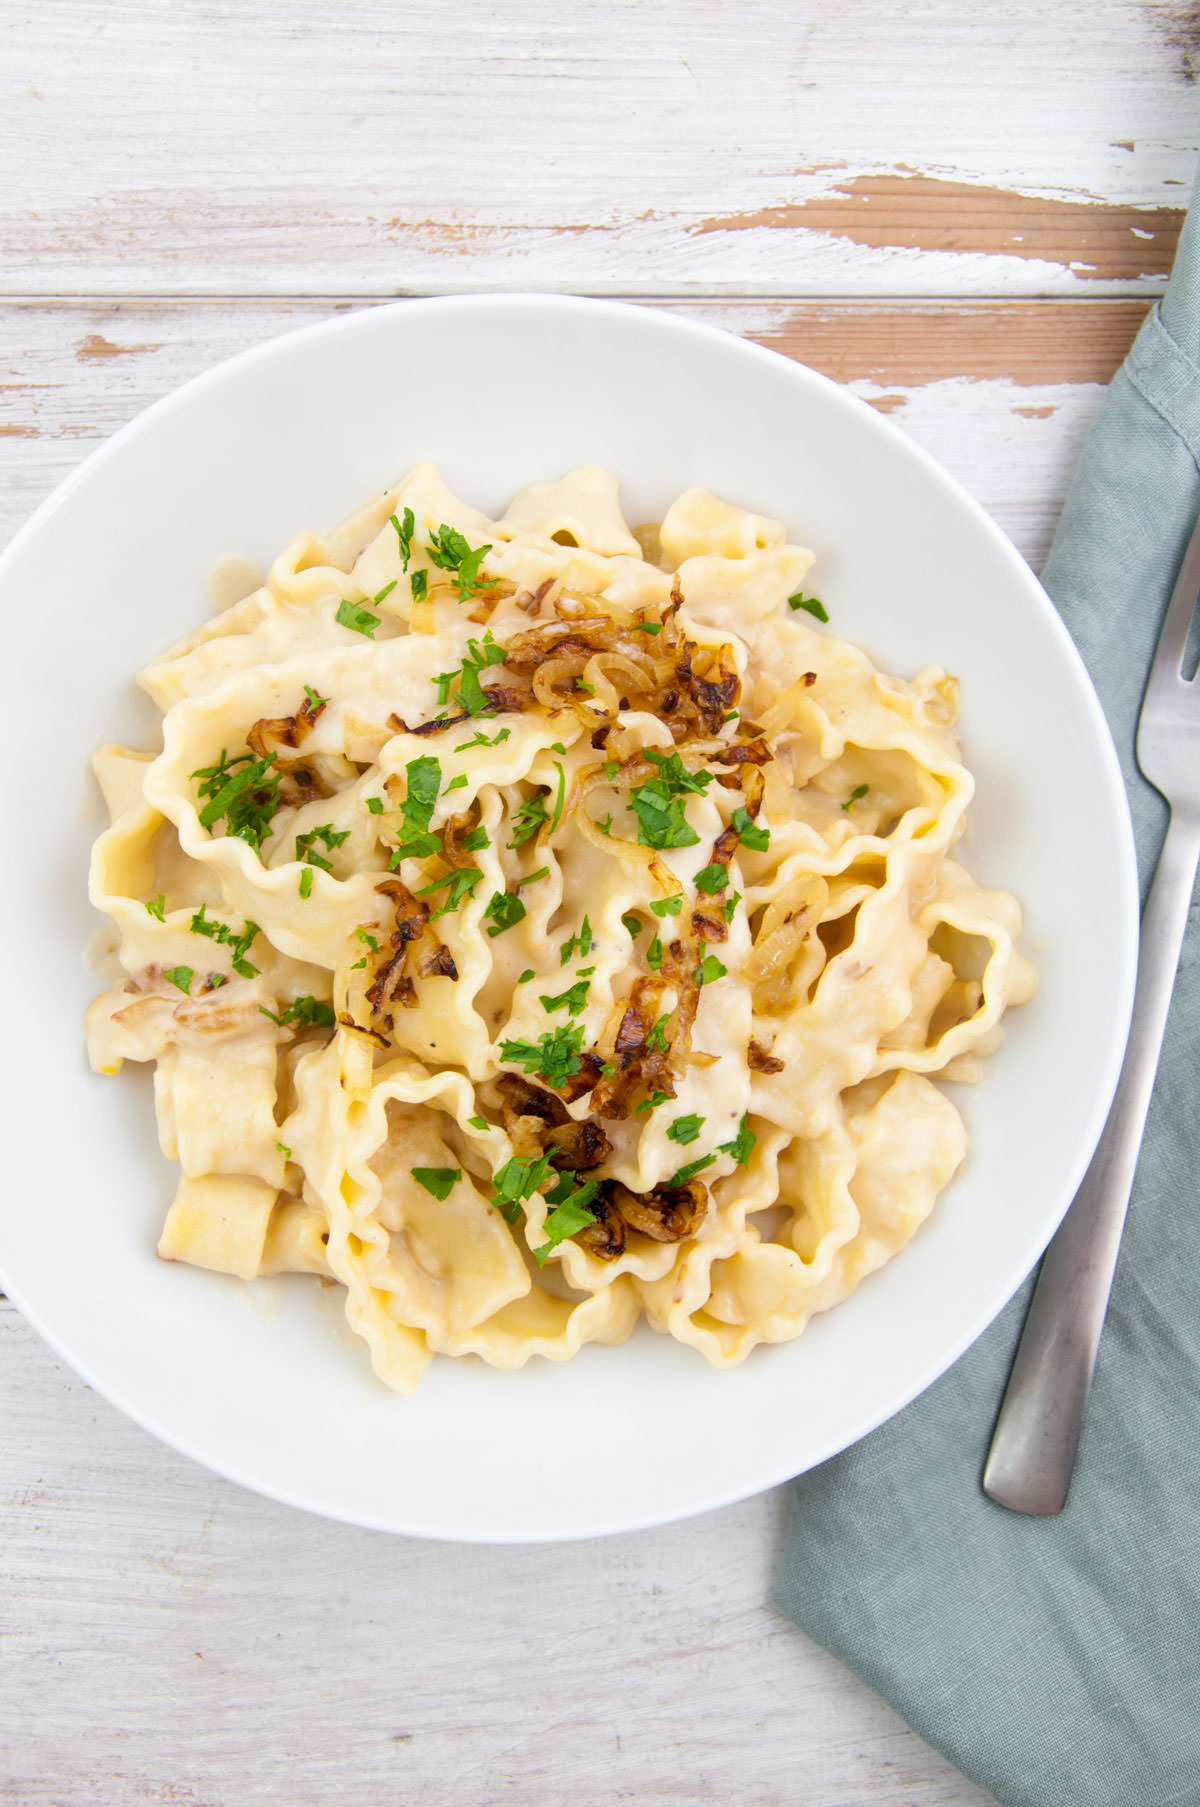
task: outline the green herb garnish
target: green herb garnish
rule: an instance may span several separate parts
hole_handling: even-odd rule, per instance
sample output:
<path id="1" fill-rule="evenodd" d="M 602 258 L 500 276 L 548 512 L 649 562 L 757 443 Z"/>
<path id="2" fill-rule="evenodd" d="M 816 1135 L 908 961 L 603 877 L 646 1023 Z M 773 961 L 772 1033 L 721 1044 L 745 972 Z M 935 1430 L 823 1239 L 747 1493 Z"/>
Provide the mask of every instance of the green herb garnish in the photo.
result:
<path id="1" fill-rule="evenodd" d="M 301 899 L 309 899 L 312 892 L 314 879 L 312 866 L 305 865 L 300 875 L 298 888 Z"/>
<path id="2" fill-rule="evenodd" d="M 191 918 L 190 929 L 192 933 L 199 934 L 230 947 L 233 970 L 240 976 L 250 978 L 257 976 L 259 970 L 246 960 L 245 955 L 260 931 L 257 924 L 247 920 L 241 933 L 237 934 L 227 925 L 207 917 L 204 904 Z"/>
<path id="3" fill-rule="evenodd" d="M 697 891 L 707 894 L 714 894 L 724 889 L 728 883 L 728 872 L 726 867 L 715 861 L 702 869 L 696 876 L 694 883 Z"/>
<path id="4" fill-rule="evenodd" d="M 640 919 L 636 914 L 630 912 L 622 915 L 621 920 L 632 938 L 636 940 L 642 931 L 643 925 Z"/>
<path id="5" fill-rule="evenodd" d="M 194 977 L 194 969 L 188 966 L 180 965 L 167 970 L 164 975 L 170 983 L 186 995 L 190 995 L 190 986 Z"/>
<path id="6" fill-rule="evenodd" d="M 678 916 L 682 908 L 683 898 L 681 893 L 676 893 L 668 897 L 652 901 L 650 907 L 654 914 L 662 918 L 669 916 Z"/>
<path id="7" fill-rule="evenodd" d="M 663 944 L 660 937 L 656 932 L 646 952 L 646 964 L 653 971 L 661 970 L 663 958 Z"/>
<path id="8" fill-rule="evenodd" d="M 332 864 L 325 856 L 315 851 L 315 845 L 319 840 L 330 852 L 341 845 L 349 837 L 349 830 L 335 831 L 331 822 L 295 836 L 295 860 L 317 866 L 327 872 L 333 872 Z"/>
<path id="9" fill-rule="evenodd" d="M 706 1119 L 696 1114 L 689 1114 L 673 1121 L 666 1130 L 667 1138 L 682 1146 L 691 1145 L 698 1137 Z"/>
<path id="10" fill-rule="evenodd" d="M 732 825 L 739 835 L 742 844 L 753 850 L 764 851 L 768 848 L 770 841 L 770 831 L 767 827 L 756 824 L 742 805 L 733 811 Z"/>
<path id="11" fill-rule="evenodd" d="M 425 599 L 428 591 L 428 572 L 423 569 L 413 571 L 410 577 L 410 593 L 414 603 Z"/>
<path id="12" fill-rule="evenodd" d="M 165 893 L 161 893 L 154 899 L 145 903 L 146 912 L 161 922 L 165 922 Z"/>
<path id="13" fill-rule="evenodd" d="M 552 1192 L 547 1195 L 548 1201 L 555 1203 L 555 1207 L 548 1215 L 542 1227 L 548 1240 L 532 1251 L 539 1265 L 543 1267 L 552 1249 L 595 1222 L 594 1212 L 589 1208 L 599 1191 L 600 1182 L 592 1179 L 576 1186 L 574 1175 L 563 1174 Z"/>
<path id="14" fill-rule="evenodd" d="M 521 1214 L 522 1203 L 536 1191 L 552 1173 L 549 1153 L 535 1159 L 512 1158 L 494 1174 L 491 1203 L 510 1225 L 515 1223 Z"/>
<path id="15" fill-rule="evenodd" d="M 334 1011 L 329 1004 L 319 1001 L 310 995 L 304 995 L 294 999 L 279 1015 L 259 1004 L 259 1011 L 280 1026 L 300 1029 L 312 1026 L 333 1027 L 335 1023 Z"/>
<path id="16" fill-rule="evenodd" d="M 407 573 L 411 552 L 411 542 L 415 524 L 415 518 L 411 508 L 405 507 L 402 523 L 393 512 L 389 519 L 397 534 L 402 562 L 402 570 Z"/>
<path id="17" fill-rule="evenodd" d="M 468 1126 L 481 1132 L 486 1132 L 492 1127 L 487 1121 L 477 1114 L 468 1119 Z"/>
<path id="18" fill-rule="evenodd" d="M 221 817 L 225 818 L 227 835 L 245 840 L 258 851 L 270 831 L 270 824 L 280 805 L 278 793 L 282 780 L 281 774 L 270 772 L 276 757 L 271 754 L 260 760 L 253 760 L 249 753 L 228 760 L 223 749 L 220 759 L 215 765 L 192 772 L 191 777 L 199 779 L 198 796 L 209 799 L 199 813 L 200 824 L 210 832 Z"/>
<path id="19" fill-rule="evenodd" d="M 720 1145 L 721 1151 L 730 1154 L 739 1165 L 746 1166 L 757 1139 L 749 1129 L 748 1114 L 744 1114 L 741 1120 L 736 1137 L 731 1142 Z"/>
<path id="20" fill-rule="evenodd" d="M 847 799 L 841 805 L 842 810 L 848 812 L 852 809 L 855 803 L 868 794 L 869 784 L 863 783 L 854 788 Z"/>
<path id="21" fill-rule="evenodd" d="M 413 1179 L 437 1200 L 444 1201 L 449 1195 L 454 1186 L 462 1177 L 461 1169 L 415 1167 L 410 1170 Z"/>
<path id="22" fill-rule="evenodd" d="M 489 921 L 494 925 L 487 930 L 489 938 L 494 938 L 523 919 L 527 913 L 525 904 L 516 894 L 505 891 L 499 891 L 493 893 L 482 913 L 482 920 Z"/>
<path id="23" fill-rule="evenodd" d="M 344 598 L 339 604 L 334 618 L 338 623 L 370 639 L 374 638 L 375 629 L 380 625 L 380 618 L 364 608 Z"/>
<path id="24" fill-rule="evenodd" d="M 366 799 L 366 806 L 369 812 L 377 815 L 383 813 L 384 807 L 383 799 L 378 796 L 371 796 Z"/>
<path id="25" fill-rule="evenodd" d="M 594 938 L 588 917 L 585 913 L 579 934 L 570 937 L 560 951 L 560 965 L 565 966 L 576 952 L 585 959 L 592 948 Z"/>
<path id="26" fill-rule="evenodd" d="M 573 1017 L 586 1007 L 589 986 L 586 978 L 581 978 L 564 992 L 555 997 L 540 995 L 540 1002 L 548 1014 L 565 1007 Z"/>
<path id="27" fill-rule="evenodd" d="M 427 545 L 428 556 L 434 565 L 456 576 L 460 603 L 466 600 L 479 588 L 478 579 L 480 566 L 484 557 L 493 548 L 488 544 L 472 549 L 464 536 L 454 528 L 443 522 L 437 531 L 429 535 Z"/>
<path id="28" fill-rule="evenodd" d="M 728 970 L 715 956 L 710 954 L 706 956 L 696 970 L 694 976 L 698 985 L 702 987 L 726 975 Z"/>
<path id="29" fill-rule="evenodd" d="M 492 747 L 499 745 L 510 738 L 512 732 L 507 728 L 502 728 L 491 739 L 478 730 L 472 740 L 454 747 L 456 752 L 468 750 L 477 746 Z"/>
<path id="30" fill-rule="evenodd" d="M 543 797 L 539 794 L 523 802 L 513 818 L 513 839 L 506 844 L 509 849 L 516 849 L 535 836 L 550 819 Z"/>
<path id="31" fill-rule="evenodd" d="M 500 1043 L 500 1059 L 507 1063 L 520 1066 L 528 1073 L 537 1071 L 554 1089 L 560 1089 L 568 1079 L 580 1071 L 582 1063 L 580 1057 L 585 1031 L 582 1023 L 571 1023 L 543 1034 L 536 1043 L 518 1040 L 505 1040 Z"/>
<path id="32" fill-rule="evenodd" d="M 722 914 L 726 923 L 731 922 L 738 903 L 742 900 L 742 894 L 734 891 L 722 907 Z"/>
<path id="33" fill-rule="evenodd" d="M 633 624 L 634 631 L 639 631 L 651 636 L 658 636 L 662 631 L 662 624 L 647 621 L 644 621 Z"/>
<path id="34" fill-rule="evenodd" d="M 804 610 L 823 623 L 828 623 L 830 618 L 823 604 L 816 597 L 805 597 L 803 592 L 798 592 L 788 597 L 788 606 L 793 610 Z"/>
<path id="35" fill-rule="evenodd" d="M 429 885 L 415 892 L 415 897 L 424 897 L 449 886 L 447 901 L 429 917 L 431 922 L 460 909 L 465 900 L 473 895 L 474 889 L 484 876 L 480 870 L 473 868 L 460 868 L 439 878 Z"/>
<path id="36" fill-rule="evenodd" d="M 716 1154 L 710 1153 L 697 1159 L 681 1168 L 669 1179 L 665 1183 L 668 1188 L 675 1188 L 685 1185 L 700 1172 L 715 1162 Z"/>
<path id="37" fill-rule="evenodd" d="M 430 822 L 440 788 L 442 775 L 440 762 L 434 756 L 423 756 L 406 764 L 407 792 L 401 807 L 402 820 L 399 843 L 392 860 L 406 857 L 425 858 L 442 851 L 440 836 L 430 831 Z"/>
<path id="38" fill-rule="evenodd" d="M 668 1042 L 666 1032 L 666 1027 L 669 1021 L 669 1012 L 658 1018 L 647 1036 L 646 1044 L 647 1050 L 665 1052 L 668 1048 Z"/>

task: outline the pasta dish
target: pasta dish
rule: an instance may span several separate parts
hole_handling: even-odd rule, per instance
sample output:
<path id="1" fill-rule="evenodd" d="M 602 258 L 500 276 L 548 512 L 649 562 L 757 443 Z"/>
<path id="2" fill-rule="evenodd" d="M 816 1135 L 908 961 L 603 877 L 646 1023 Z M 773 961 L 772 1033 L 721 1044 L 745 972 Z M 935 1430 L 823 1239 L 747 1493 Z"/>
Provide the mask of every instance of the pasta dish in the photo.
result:
<path id="1" fill-rule="evenodd" d="M 797 1334 L 909 1241 L 966 1155 L 965 1126 L 937 1080 L 974 1081 L 1000 1038 L 1003 1011 L 1033 991 L 1013 897 L 977 886 L 953 856 L 973 788 L 956 740 L 957 682 L 937 667 L 902 682 L 828 630 L 825 606 L 804 588 L 813 558 L 775 522 L 692 488 L 652 527 L 627 527 L 612 474 L 591 467 L 522 491 L 498 520 L 467 506 L 423 463 L 327 535 L 300 534 L 261 578 L 139 675 L 163 717 L 160 749 L 102 748 L 94 763 L 112 821 L 93 851 L 91 898 L 110 920 L 111 983 L 87 1015 L 88 1053 L 98 1072 L 153 1061 L 158 1137 L 180 1172 L 158 1253 L 243 1279 L 299 1271 L 335 1284 L 383 1382 L 410 1391 L 432 1355 L 477 1355 L 502 1368 L 626 1338 L 640 1316 L 723 1367 Z"/>

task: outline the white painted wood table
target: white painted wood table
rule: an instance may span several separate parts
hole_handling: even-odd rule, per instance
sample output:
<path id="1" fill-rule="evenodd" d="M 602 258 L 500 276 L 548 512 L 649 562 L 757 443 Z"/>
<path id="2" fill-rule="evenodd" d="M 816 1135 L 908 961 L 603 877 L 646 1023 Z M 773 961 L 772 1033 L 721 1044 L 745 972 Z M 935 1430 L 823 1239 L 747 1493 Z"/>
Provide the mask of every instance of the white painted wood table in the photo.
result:
<path id="1" fill-rule="evenodd" d="M 155 397 L 232 352 L 347 305 L 442 290 L 526 287 L 631 297 L 722 323 L 843 379 L 943 459 L 1038 565 L 1079 446 L 1109 378 L 1167 272 L 1195 163 L 1200 26 L 1185 0 L 943 0 L 827 6 L 816 0 L 569 0 L 564 4 L 229 0 L 0 0 L 0 540 L 92 446 Z M 980 1807 L 982 1796 L 768 1603 L 786 1509 L 785 1489 L 678 1527 L 546 1550 L 460 1548 L 390 1538 L 322 1522 L 242 1492 L 155 1443 L 89 1391 L 2 1305 L 0 1800 L 23 1807 L 382 1805 L 763 1803 L 765 1807 Z"/>

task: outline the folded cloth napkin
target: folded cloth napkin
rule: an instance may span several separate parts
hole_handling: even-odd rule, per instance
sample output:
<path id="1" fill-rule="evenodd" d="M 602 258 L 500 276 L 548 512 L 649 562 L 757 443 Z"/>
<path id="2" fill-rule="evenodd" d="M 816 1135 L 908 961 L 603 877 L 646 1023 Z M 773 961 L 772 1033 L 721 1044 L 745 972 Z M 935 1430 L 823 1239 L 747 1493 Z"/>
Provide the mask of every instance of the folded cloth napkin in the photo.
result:
<path id="1" fill-rule="evenodd" d="M 785 1612 L 895 1707 L 912 1728 L 1006 1807 L 1200 1807 L 1200 923 L 1194 901 L 1071 1496 L 1061 1517 L 1039 1519 L 1011 1513 L 985 1497 L 979 1478 L 1028 1300 L 1030 1282 L 965 1356 L 917 1401 L 862 1443 L 797 1480 L 776 1597 Z M 1146 320 L 1088 438 L 1043 578 L 1088 665 L 1118 746 L 1134 821 L 1144 897 L 1164 836 L 1167 808 L 1135 768 L 1134 736 L 1144 685 L 1175 576 L 1200 505 L 1200 183 L 1165 297 Z"/>

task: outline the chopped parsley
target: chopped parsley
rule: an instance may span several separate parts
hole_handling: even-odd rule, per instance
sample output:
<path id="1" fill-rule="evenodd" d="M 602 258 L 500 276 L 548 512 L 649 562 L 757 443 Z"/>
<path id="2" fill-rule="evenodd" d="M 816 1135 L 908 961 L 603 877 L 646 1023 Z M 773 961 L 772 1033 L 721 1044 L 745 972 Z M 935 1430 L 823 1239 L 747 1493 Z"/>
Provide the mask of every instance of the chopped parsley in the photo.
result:
<path id="1" fill-rule="evenodd" d="M 535 977 L 535 973 L 534 969 L 525 969 L 518 978 L 517 983 L 522 984 L 527 982 Z"/>
<path id="2" fill-rule="evenodd" d="M 462 1177 L 461 1169 L 454 1168 L 435 1168 L 415 1167 L 410 1170 L 413 1179 L 437 1200 L 444 1201 L 449 1195 L 454 1186 Z"/>
<path id="3" fill-rule="evenodd" d="M 389 519 L 397 534 L 403 571 L 407 572 L 411 554 L 411 543 L 415 525 L 415 518 L 411 508 L 406 506 L 402 521 L 393 513 Z"/>
<path id="4" fill-rule="evenodd" d="M 501 1041 L 500 1059 L 509 1064 L 521 1066 L 526 1073 L 539 1073 L 555 1090 L 561 1088 L 568 1079 L 580 1071 L 582 1064 L 580 1057 L 585 1031 L 582 1023 L 571 1023 L 545 1033 L 535 1042 L 516 1040 Z"/>
<path id="5" fill-rule="evenodd" d="M 515 1223 L 521 1214 L 522 1204 L 549 1178 L 552 1171 L 549 1154 L 545 1153 L 536 1159 L 512 1158 L 493 1175 L 493 1191 L 491 1203 L 510 1225 Z"/>
<path id="6" fill-rule="evenodd" d="M 636 940 L 642 931 L 643 925 L 640 919 L 636 914 L 630 912 L 623 915 L 621 920 L 632 938 Z"/>
<path id="7" fill-rule="evenodd" d="M 421 569 L 413 571 L 410 577 L 410 591 L 413 602 L 424 600 L 427 595 L 428 585 L 428 574 L 426 570 Z"/>
<path id="8" fill-rule="evenodd" d="M 589 1208 L 599 1191 L 599 1180 L 589 1180 L 576 1185 L 576 1176 L 564 1173 L 546 1199 L 556 1207 L 548 1214 L 543 1227 L 548 1240 L 532 1251 L 540 1266 L 544 1266 L 547 1258 L 555 1247 L 595 1222 L 594 1212 Z"/>
<path id="9" fill-rule="evenodd" d="M 656 1020 L 647 1037 L 646 1046 L 648 1050 L 653 1051 L 666 1052 L 668 1048 L 666 1029 L 669 1019 L 669 1012 Z"/>
<path id="10" fill-rule="evenodd" d="M 468 784 L 468 779 L 465 773 L 460 773 L 453 778 L 445 787 L 445 794 L 458 789 L 465 788 Z"/>
<path id="11" fill-rule="evenodd" d="M 619 762 L 611 760 L 604 761 L 604 770 L 605 776 L 610 782 L 616 778 L 621 768 Z"/>
<path id="12" fill-rule="evenodd" d="M 509 849 L 516 849 L 535 836 L 550 819 L 543 797 L 539 794 L 522 802 L 513 820 L 513 839 L 506 844 Z"/>
<path id="13" fill-rule="evenodd" d="M 259 970 L 246 960 L 246 953 L 260 931 L 258 925 L 248 919 L 240 935 L 236 935 L 229 926 L 207 917 L 204 904 L 191 918 L 190 929 L 192 933 L 199 934 L 230 947 L 233 970 L 240 976 L 250 978 L 257 976 Z"/>
<path id="14" fill-rule="evenodd" d="M 697 968 L 694 975 L 698 986 L 702 987 L 726 975 L 728 970 L 715 956 L 710 954 L 706 956 Z"/>
<path id="15" fill-rule="evenodd" d="M 472 740 L 454 747 L 456 752 L 468 750 L 477 746 L 490 747 L 498 746 L 509 739 L 511 735 L 511 730 L 507 728 L 501 728 L 491 739 L 478 730 Z"/>
<path id="16" fill-rule="evenodd" d="M 437 701 L 441 706 L 449 700 L 451 687 L 457 678 L 458 685 L 458 703 L 469 716 L 479 716 L 496 712 L 495 707 L 482 688 L 479 675 L 489 667 L 503 662 L 506 653 L 487 630 L 482 645 L 474 638 L 468 641 L 468 651 L 460 668 L 438 675 L 435 681 L 438 687 Z"/>
<path id="17" fill-rule="evenodd" d="M 660 937 L 656 932 L 646 952 L 646 964 L 653 972 L 661 970 L 663 955 L 663 945 Z"/>
<path id="18" fill-rule="evenodd" d="M 489 921 L 493 924 L 487 931 L 490 938 L 494 938 L 523 919 L 527 915 L 526 907 L 518 895 L 505 891 L 498 891 L 493 893 L 482 913 L 482 920 Z"/>
<path id="19" fill-rule="evenodd" d="M 392 857 L 393 864 L 403 857 L 425 858 L 442 850 L 440 837 L 430 831 L 430 822 L 440 788 L 442 775 L 440 762 L 434 756 L 422 756 L 406 765 L 407 791 L 401 807 L 402 820 L 398 845 Z"/>
<path id="20" fill-rule="evenodd" d="M 165 893 L 161 893 L 154 899 L 145 903 L 146 912 L 161 922 L 165 922 Z"/>
<path id="21" fill-rule="evenodd" d="M 668 897 L 652 901 L 650 907 L 654 914 L 662 918 L 669 916 L 678 916 L 682 907 L 683 898 L 681 893 L 676 893 Z"/>
<path id="22" fill-rule="evenodd" d="M 210 832 L 221 818 L 225 818 L 227 835 L 244 840 L 258 852 L 270 831 L 270 823 L 280 804 L 278 793 L 282 780 L 281 774 L 270 772 L 276 758 L 272 753 L 257 761 L 248 753 L 228 759 L 223 749 L 219 761 L 212 766 L 198 769 L 190 775 L 200 780 L 198 795 L 208 800 L 199 813 L 200 824 Z"/>
<path id="23" fill-rule="evenodd" d="M 329 703 L 329 698 L 320 696 L 318 692 L 309 685 L 305 683 L 304 688 L 306 699 L 306 703 L 302 712 L 314 715 L 325 707 Z"/>
<path id="24" fill-rule="evenodd" d="M 468 1126 L 480 1132 L 487 1132 L 491 1126 L 487 1121 L 477 1114 L 468 1119 Z"/>
<path id="25" fill-rule="evenodd" d="M 868 784 L 862 783 L 854 788 L 847 799 L 840 805 L 843 811 L 848 812 L 853 808 L 854 804 L 867 795 L 869 788 Z"/>
<path id="26" fill-rule="evenodd" d="M 733 811 L 732 826 L 738 833 L 742 844 L 753 850 L 764 851 L 768 848 L 770 841 L 770 831 L 767 827 L 756 824 L 742 805 Z"/>
<path id="27" fill-rule="evenodd" d="M 277 1139 L 276 1147 L 278 1151 L 282 1153 L 286 1160 L 290 1160 L 292 1156 L 292 1149 Z"/>
<path id="28" fill-rule="evenodd" d="M 463 837 L 462 844 L 465 851 L 477 851 L 485 849 L 491 845 L 490 838 L 485 827 L 480 825 L 470 831 Z"/>
<path id="29" fill-rule="evenodd" d="M 438 909 L 433 911 L 429 919 L 431 922 L 460 909 L 466 898 L 473 896 L 474 889 L 484 876 L 480 870 L 473 868 L 461 868 L 448 873 L 413 894 L 418 897 L 430 895 L 448 886 L 447 901 Z"/>
<path id="30" fill-rule="evenodd" d="M 594 825 L 605 836 L 611 836 L 612 818 L 611 812 L 602 819 L 596 819 Z"/>
<path id="31" fill-rule="evenodd" d="M 369 812 L 377 815 L 383 813 L 384 807 L 383 799 L 379 796 L 371 796 L 366 799 L 366 806 Z"/>
<path id="32" fill-rule="evenodd" d="M 339 604 L 334 618 L 338 623 L 370 639 L 374 639 L 374 633 L 380 622 L 380 618 L 364 608 L 344 598 Z"/>
<path id="33" fill-rule="evenodd" d="M 552 834 L 558 826 L 562 816 L 565 797 L 565 774 L 563 766 L 556 762 L 556 769 L 558 777 L 556 800 L 552 818 L 550 824 L 550 833 Z"/>
<path id="34" fill-rule="evenodd" d="M 579 933 L 570 937 L 560 950 L 560 965 L 565 966 L 576 952 L 585 959 L 592 948 L 594 938 L 588 917 L 585 915 Z"/>
<path id="35" fill-rule="evenodd" d="M 356 937 L 373 953 L 377 953 L 379 949 L 379 944 L 376 938 L 369 932 L 360 927 L 355 930 Z"/>
<path id="36" fill-rule="evenodd" d="M 706 1119 L 696 1114 L 690 1114 L 676 1119 L 667 1127 L 666 1134 L 668 1139 L 682 1146 L 691 1145 L 698 1137 Z"/>
<path id="37" fill-rule="evenodd" d="M 638 819 L 638 842 L 660 850 L 697 844 L 701 838 L 686 820 L 686 797 L 692 794 L 704 794 L 714 775 L 707 772 L 689 773 L 677 751 L 667 755 L 655 749 L 645 748 L 642 757 L 659 768 L 659 777 L 631 788 L 629 802 Z"/>
<path id="38" fill-rule="evenodd" d="M 490 543 L 474 549 L 460 532 L 443 522 L 437 531 L 429 534 L 427 546 L 428 556 L 433 564 L 456 577 L 460 603 L 465 601 L 479 589 L 479 571 L 483 559 L 492 548 Z"/>
<path id="39" fill-rule="evenodd" d="M 331 862 L 322 854 L 315 851 L 315 844 L 320 841 L 330 852 L 345 842 L 349 835 L 349 830 L 335 831 L 330 822 L 316 827 L 295 837 L 295 860 L 319 867 L 330 874 L 333 869 Z"/>
<path id="40" fill-rule="evenodd" d="M 298 890 L 302 900 L 310 898 L 313 887 L 313 868 L 306 864 L 300 875 Z"/>
<path id="41" fill-rule="evenodd" d="M 699 1158 L 681 1168 L 669 1179 L 665 1183 L 668 1188 L 675 1188 L 685 1185 L 700 1172 L 715 1162 L 716 1154 L 710 1153 Z"/>
<path id="42" fill-rule="evenodd" d="M 190 986 L 194 977 L 194 969 L 188 966 L 180 965 L 167 970 L 165 976 L 170 983 L 186 995 L 190 995 Z"/>
<path id="43" fill-rule="evenodd" d="M 634 631 L 638 631 L 651 636 L 658 636 L 662 631 L 662 623 L 643 621 L 633 624 Z"/>
<path id="44" fill-rule="evenodd" d="M 751 1153 L 756 1143 L 757 1138 L 749 1128 L 748 1114 L 743 1114 L 736 1137 L 729 1143 L 719 1145 L 722 1152 L 728 1153 L 741 1166 L 747 1165 Z"/>
<path id="45" fill-rule="evenodd" d="M 539 881 L 549 876 L 549 867 L 542 867 L 518 880 L 517 889 L 521 889 L 525 886 Z"/>
<path id="46" fill-rule="evenodd" d="M 397 580 L 393 579 L 383 587 L 380 591 L 376 593 L 372 599 L 374 604 L 377 606 L 397 587 Z"/>
<path id="47" fill-rule="evenodd" d="M 668 1094 L 657 1090 L 648 1098 L 639 1103 L 635 1109 L 635 1115 L 647 1113 L 653 1109 L 659 1108 L 662 1104 L 668 1101 Z"/>
<path id="48" fill-rule="evenodd" d="M 702 869 L 696 876 L 694 881 L 696 890 L 709 895 L 718 893 L 728 885 L 728 872 L 725 866 L 718 862 L 714 862 Z"/>
<path id="49" fill-rule="evenodd" d="M 576 1015 L 585 1008 L 589 989 L 587 978 L 581 978 L 563 993 L 555 997 L 540 995 L 540 1001 L 547 1014 L 566 1007 L 570 1015 Z"/>
<path id="50" fill-rule="evenodd" d="M 802 591 L 787 597 L 788 605 L 793 611 L 804 610 L 823 623 L 828 623 L 830 618 L 823 604 L 816 597 L 805 597 Z"/>
<path id="51" fill-rule="evenodd" d="M 722 914 L 726 923 L 731 922 L 738 903 L 742 900 L 742 894 L 734 891 L 722 907 Z"/>
<path id="52" fill-rule="evenodd" d="M 296 998 L 278 1015 L 260 1004 L 259 1011 L 281 1027 L 305 1028 L 310 1026 L 333 1027 L 335 1022 L 334 1012 L 329 1004 L 319 1001 L 310 995 L 304 995 Z"/>

